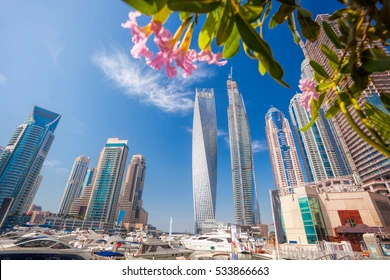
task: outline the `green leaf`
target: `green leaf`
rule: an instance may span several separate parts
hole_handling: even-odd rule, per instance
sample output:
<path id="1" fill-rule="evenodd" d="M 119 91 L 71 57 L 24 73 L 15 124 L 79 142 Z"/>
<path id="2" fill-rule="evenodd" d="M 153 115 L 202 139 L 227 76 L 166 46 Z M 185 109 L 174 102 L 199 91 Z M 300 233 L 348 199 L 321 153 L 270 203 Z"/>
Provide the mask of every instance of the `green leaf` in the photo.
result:
<path id="1" fill-rule="evenodd" d="M 168 19 L 171 13 L 171 9 L 170 11 L 167 6 L 164 6 L 160 11 L 155 14 L 154 15 L 152 20 L 155 21 L 157 21 L 163 23 Z"/>
<path id="2" fill-rule="evenodd" d="M 329 119 L 335 116 L 340 110 L 340 105 L 337 99 L 336 99 L 333 105 L 327 110 L 325 114 L 325 118 Z M 339 93 L 341 99 L 345 104 L 345 105 L 347 108 L 350 104 L 351 106 L 351 100 L 348 94 L 344 92 L 340 92 L 342 93 Z"/>
<path id="3" fill-rule="evenodd" d="M 315 61 L 313 60 L 311 60 L 310 63 L 311 67 L 313 68 L 315 72 L 319 74 L 321 76 L 325 78 L 329 78 L 329 76 L 325 70 L 324 70 L 322 66 Z"/>
<path id="4" fill-rule="evenodd" d="M 316 91 L 321 92 L 328 90 L 334 83 L 333 81 L 327 81 L 325 82 L 320 84 L 316 86 Z"/>
<path id="5" fill-rule="evenodd" d="M 168 0 L 122 0 L 132 7 L 140 12 L 149 16 L 153 15 L 159 11 L 166 5 L 167 1 Z"/>
<path id="6" fill-rule="evenodd" d="M 367 88 L 369 79 L 368 80 L 369 73 L 366 72 L 362 67 L 358 67 L 355 65 L 354 64 L 351 72 L 351 76 L 354 82 L 355 82 L 354 85 L 357 90 L 364 90 Z"/>
<path id="7" fill-rule="evenodd" d="M 191 17 L 192 13 L 190 12 L 179 12 L 179 16 L 181 21 L 184 21 L 190 17 Z"/>
<path id="8" fill-rule="evenodd" d="M 310 41 L 313 42 L 318 38 L 320 31 L 320 26 L 316 22 L 311 19 L 311 13 L 305 9 L 300 7 L 299 9 L 298 7 L 298 21 L 301 27 L 303 36 Z"/>
<path id="9" fill-rule="evenodd" d="M 384 52 L 379 49 L 375 48 L 371 48 L 373 49 L 368 49 L 364 50 L 361 56 L 362 67 L 369 72 L 373 73 L 374 72 L 383 72 L 389 70 L 390 70 L 390 56 L 386 55 Z"/>
<path id="10" fill-rule="evenodd" d="M 337 49 L 342 49 L 344 48 L 335 32 L 333 30 L 331 26 L 325 21 L 324 20 L 322 24 L 325 32 L 328 37 Z"/>
<path id="11" fill-rule="evenodd" d="M 327 46 L 323 44 L 321 44 L 321 50 L 330 61 L 336 64 L 339 64 L 339 59 L 337 55 L 332 49 Z"/>
<path id="12" fill-rule="evenodd" d="M 272 1 L 269 1 L 268 4 L 266 11 L 263 17 L 263 20 L 265 20 L 268 16 L 272 8 Z"/>
<path id="13" fill-rule="evenodd" d="M 238 30 L 235 24 L 234 25 L 233 29 L 229 37 L 226 41 L 224 45 L 224 47 L 222 53 L 223 58 L 227 59 L 233 56 L 239 51 L 240 45 L 240 38 Z"/>
<path id="14" fill-rule="evenodd" d="M 207 17 L 203 26 L 199 34 L 198 40 L 198 44 L 200 49 L 204 49 L 208 46 L 209 46 L 215 36 L 217 24 L 216 14 L 213 10 L 213 12 L 208 13 Z"/>
<path id="15" fill-rule="evenodd" d="M 270 24 L 270 28 L 272 28 L 277 25 L 282 23 L 288 18 L 291 13 L 293 13 L 296 7 L 291 5 L 282 3 L 282 4 L 279 8 L 279 10 L 275 13 L 271 19 Z M 272 27 L 271 26 L 271 22 L 273 22 L 272 25 Z"/>
<path id="16" fill-rule="evenodd" d="M 315 70 L 314 73 L 314 77 L 317 82 L 320 83 L 323 78 L 322 79 L 322 75 L 321 77 Z"/>
<path id="17" fill-rule="evenodd" d="M 258 60 L 258 59 L 248 46 L 243 42 L 243 47 L 245 52 L 249 58 L 256 60 Z"/>
<path id="18" fill-rule="evenodd" d="M 303 132 L 305 132 L 311 128 L 311 127 L 316 121 L 318 117 L 320 108 L 321 108 L 323 102 L 326 95 L 327 94 L 321 94 L 318 100 L 314 100 L 312 103 L 311 121 L 306 125 L 300 129 Z"/>
<path id="19" fill-rule="evenodd" d="M 172 10 L 177 11 L 181 11 L 199 13 L 208 13 L 218 8 L 222 2 L 222 0 L 169 0 L 167 1 L 168 7 Z M 139 0 L 131 0 L 134 1 L 141 1 Z M 161 1 L 159 0 L 154 0 L 157 1 Z"/>
<path id="20" fill-rule="evenodd" d="M 279 63 L 274 60 L 271 50 L 269 46 L 243 17 L 240 13 L 235 14 L 235 19 L 237 26 L 238 30 L 243 41 L 250 49 L 257 53 L 258 58 L 260 59 L 265 68 L 269 73 L 275 80 L 281 80 L 283 76 L 283 70 Z"/>
<path id="21" fill-rule="evenodd" d="M 253 22 L 260 18 L 260 16 L 264 8 L 264 6 L 257 6 L 251 5 L 248 3 L 245 4 L 239 7 L 240 11 L 240 12 L 248 22 L 252 23 Z"/>
<path id="22" fill-rule="evenodd" d="M 233 28 L 234 24 L 233 10 L 231 6 L 231 1 L 227 1 L 222 15 L 220 24 L 217 32 L 216 39 L 216 43 L 219 47 L 220 46 L 227 40 L 231 33 Z"/>
<path id="23" fill-rule="evenodd" d="M 248 0 L 249 4 L 256 6 L 259 6 L 264 4 L 267 0 L 249 0 L 249 2 Z"/>
<path id="24" fill-rule="evenodd" d="M 295 43 L 298 44 L 300 40 L 300 38 L 296 33 L 296 32 L 293 22 L 293 15 L 294 17 L 293 13 L 289 15 L 288 20 L 288 26 L 292 33 L 293 37 Z"/>
<path id="25" fill-rule="evenodd" d="M 380 98 L 382 102 L 382 103 L 386 109 L 390 111 L 390 94 L 385 92 L 381 92 L 380 94 Z"/>
<path id="26" fill-rule="evenodd" d="M 261 62 L 262 61 L 258 60 L 258 68 L 261 75 L 264 76 L 266 72 L 266 70 L 264 66 Z"/>
<path id="27" fill-rule="evenodd" d="M 348 10 L 347 8 L 343 8 L 341 9 L 340 9 L 334 12 L 329 18 L 329 20 L 335 20 L 343 16 L 343 14 L 347 12 Z"/>
<path id="28" fill-rule="evenodd" d="M 372 123 L 375 127 L 380 133 L 382 137 L 386 139 L 388 141 L 390 141 L 390 116 L 368 102 L 366 102 L 364 108 L 367 115 Z"/>

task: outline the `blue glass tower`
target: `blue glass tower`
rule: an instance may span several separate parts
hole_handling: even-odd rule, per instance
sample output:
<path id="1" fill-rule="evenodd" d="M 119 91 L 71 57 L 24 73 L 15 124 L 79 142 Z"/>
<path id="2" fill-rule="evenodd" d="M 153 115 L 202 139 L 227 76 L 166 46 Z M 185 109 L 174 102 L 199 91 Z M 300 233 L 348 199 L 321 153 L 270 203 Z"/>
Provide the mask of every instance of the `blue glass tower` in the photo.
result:
<path id="1" fill-rule="evenodd" d="M 119 140 L 119 138 L 109 138 L 100 156 L 96 172 L 96 178 L 94 182 L 93 188 L 90 200 L 88 205 L 86 219 L 110 223 L 114 223 L 122 183 L 128 152 L 127 140 Z"/>
<path id="2" fill-rule="evenodd" d="M 27 202 L 32 201 L 31 195 L 34 190 L 34 185 L 41 170 L 44 161 L 47 155 L 55 137 L 54 132 L 62 115 L 34 106 L 26 121 L 18 127 L 9 142 L 4 151 L 0 156 L 0 215 L 1 223 L 3 223 L 6 216 L 17 216 L 26 213 L 29 206 Z"/>

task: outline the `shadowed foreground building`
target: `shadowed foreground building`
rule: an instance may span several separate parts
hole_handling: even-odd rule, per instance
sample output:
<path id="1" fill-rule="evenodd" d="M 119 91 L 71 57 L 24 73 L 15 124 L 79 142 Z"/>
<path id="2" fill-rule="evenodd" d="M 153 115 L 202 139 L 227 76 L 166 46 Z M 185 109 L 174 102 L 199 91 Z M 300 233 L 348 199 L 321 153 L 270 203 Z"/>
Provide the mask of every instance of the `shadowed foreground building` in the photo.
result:
<path id="1" fill-rule="evenodd" d="M 54 132 L 62 115 L 34 106 L 30 114 L 24 123 L 18 127 L 0 157 L 0 225 L 9 227 L 18 222 L 17 217 L 26 213 L 37 191 L 37 180 L 43 164 L 53 142 L 55 137 Z M 7 216 L 10 219 L 3 225 Z"/>

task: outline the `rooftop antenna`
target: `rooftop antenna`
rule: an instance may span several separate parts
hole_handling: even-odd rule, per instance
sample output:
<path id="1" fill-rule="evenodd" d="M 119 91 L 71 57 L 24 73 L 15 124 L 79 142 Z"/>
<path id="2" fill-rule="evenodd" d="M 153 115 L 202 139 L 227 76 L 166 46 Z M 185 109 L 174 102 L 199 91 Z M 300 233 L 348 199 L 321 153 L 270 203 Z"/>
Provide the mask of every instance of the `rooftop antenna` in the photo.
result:
<path id="1" fill-rule="evenodd" d="M 233 67 L 231 67 L 230 74 L 229 73 L 229 78 L 232 82 L 232 75 Z"/>

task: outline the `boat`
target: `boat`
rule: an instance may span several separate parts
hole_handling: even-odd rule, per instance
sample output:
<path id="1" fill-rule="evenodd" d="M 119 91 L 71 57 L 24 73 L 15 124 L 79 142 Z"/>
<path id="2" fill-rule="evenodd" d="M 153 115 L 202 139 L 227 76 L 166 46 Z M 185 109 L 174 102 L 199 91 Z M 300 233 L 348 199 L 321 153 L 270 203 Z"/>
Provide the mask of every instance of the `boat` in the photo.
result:
<path id="1" fill-rule="evenodd" d="M 119 252 L 109 251 L 98 251 L 100 252 L 95 252 L 93 255 L 93 259 L 96 260 L 124 260 L 126 259 L 125 255 Z"/>
<path id="2" fill-rule="evenodd" d="M 143 243 L 137 251 L 132 257 L 135 258 L 151 259 L 158 260 L 170 260 L 175 259 L 179 257 L 183 257 L 187 258 L 195 251 L 181 248 L 176 249 L 166 243 L 159 240 L 150 240 L 147 242 Z"/>
<path id="3" fill-rule="evenodd" d="M 55 238 L 47 237 L 43 238 L 37 237 L 39 238 L 25 238 L 14 243 L 6 244 L 1 244 L 0 249 L 0 259 L 3 260 L 89 260 L 93 258 L 90 253 L 75 248 L 71 248 L 68 244 L 62 241 Z"/>

